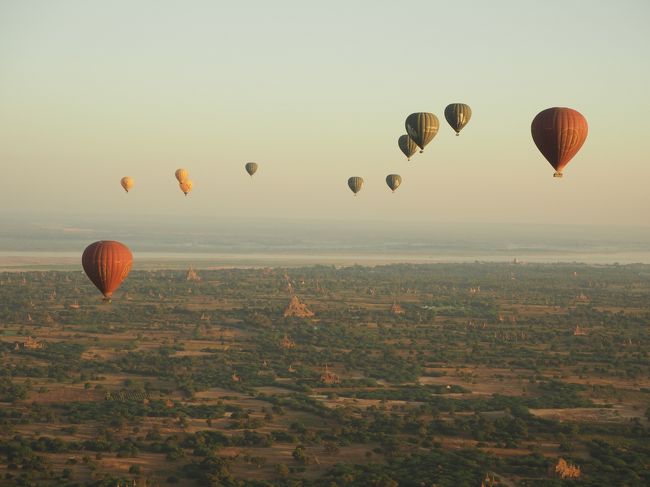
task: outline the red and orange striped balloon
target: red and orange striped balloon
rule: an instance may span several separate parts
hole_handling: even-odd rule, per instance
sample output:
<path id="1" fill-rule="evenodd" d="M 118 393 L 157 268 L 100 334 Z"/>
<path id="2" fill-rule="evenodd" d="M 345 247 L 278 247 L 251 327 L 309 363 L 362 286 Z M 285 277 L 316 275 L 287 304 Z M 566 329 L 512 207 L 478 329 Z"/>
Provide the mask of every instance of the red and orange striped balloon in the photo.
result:
<path id="1" fill-rule="evenodd" d="M 105 301 L 109 301 L 113 293 L 121 284 L 128 275 L 131 269 L 133 259 L 130 250 L 122 243 L 115 241 L 99 241 L 91 244 L 84 251 L 82 257 L 82 265 L 84 270 L 88 277 L 104 296 Z"/>
<path id="2" fill-rule="evenodd" d="M 554 177 L 562 177 L 562 172 L 565 167 L 581 148 L 585 141 L 588 133 L 588 125 L 586 119 L 577 111 L 569 108 L 559 107 L 553 107 L 542 111 L 535 117 L 531 125 L 531 131 L 534 142 L 540 151 L 556 171 Z"/>

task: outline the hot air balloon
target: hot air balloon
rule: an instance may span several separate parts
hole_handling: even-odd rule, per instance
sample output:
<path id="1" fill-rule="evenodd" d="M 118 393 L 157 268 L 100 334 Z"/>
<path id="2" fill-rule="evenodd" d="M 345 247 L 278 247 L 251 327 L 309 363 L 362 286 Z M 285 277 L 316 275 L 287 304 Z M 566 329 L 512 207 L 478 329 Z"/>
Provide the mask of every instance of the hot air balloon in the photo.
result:
<path id="1" fill-rule="evenodd" d="M 193 183 L 191 180 L 187 179 L 179 183 L 180 188 L 186 196 L 192 189 Z"/>
<path id="2" fill-rule="evenodd" d="M 113 293 L 128 275 L 131 269 L 132 263 L 132 255 L 129 249 L 122 243 L 115 241 L 99 241 L 91 244 L 84 250 L 82 257 L 82 265 L 85 272 L 88 277 L 104 296 L 104 301 L 110 302 Z"/>
<path id="3" fill-rule="evenodd" d="M 417 151 L 417 144 L 411 139 L 409 135 L 401 135 L 398 140 L 398 145 L 401 151 L 404 153 L 408 161 Z"/>
<path id="4" fill-rule="evenodd" d="M 563 107 L 553 107 L 542 111 L 532 120 L 531 131 L 534 142 L 540 151 L 556 171 L 553 177 L 562 177 L 562 170 L 576 154 L 580 149 L 585 141 L 588 133 L 588 125 L 586 120 L 578 111 Z"/>
<path id="5" fill-rule="evenodd" d="M 363 178 L 359 177 L 350 177 L 348 180 L 348 185 L 349 187 L 355 195 L 360 191 L 364 183 Z"/>
<path id="6" fill-rule="evenodd" d="M 446 119 L 449 124 L 455 131 L 457 136 L 470 119 L 472 114 L 471 109 L 468 105 L 461 103 L 454 103 L 446 106 L 444 113 Z"/>
<path id="7" fill-rule="evenodd" d="M 419 152 L 423 152 L 424 147 L 434 138 L 438 131 L 439 127 L 439 122 L 437 117 L 431 113 L 419 112 L 421 113 L 413 113 L 407 117 L 405 124 L 406 130 L 408 134 L 421 150 Z"/>
<path id="8" fill-rule="evenodd" d="M 402 179 L 400 175 L 395 174 L 391 174 L 386 177 L 386 182 L 389 187 L 392 191 L 394 193 L 397 188 L 401 185 Z"/>
<path id="9" fill-rule="evenodd" d="M 133 187 L 134 183 L 134 182 L 132 178 L 127 176 L 128 177 L 123 177 L 120 182 L 125 191 L 128 193 L 131 188 Z"/>
<path id="10" fill-rule="evenodd" d="M 249 162 L 245 164 L 245 169 L 247 172 L 251 177 L 255 174 L 258 168 L 258 164 L 254 162 Z"/>
<path id="11" fill-rule="evenodd" d="M 175 176 L 179 183 L 181 183 L 186 180 L 188 179 L 189 175 L 188 171 L 186 169 L 180 168 L 175 171 Z"/>

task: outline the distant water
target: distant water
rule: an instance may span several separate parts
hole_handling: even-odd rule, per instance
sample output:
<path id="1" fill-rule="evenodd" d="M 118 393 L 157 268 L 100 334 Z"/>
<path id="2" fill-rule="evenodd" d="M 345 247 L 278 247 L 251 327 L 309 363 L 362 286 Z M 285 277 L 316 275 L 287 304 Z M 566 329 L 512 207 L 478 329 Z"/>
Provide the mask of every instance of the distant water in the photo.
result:
<path id="1" fill-rule="evenodd" d="M 134 254 L 137 268 L 180 267 L 191 264 L 197 267 L 299 265 L 319 264 L 336 265 L 397 263 L 471 262 L 479 261 L 578 262 L 594 264 L 627 263 L 650 263 L 650 227 L 545 226 L 535 225 L 442 224 L 361 222 L 267 221 L 221 221 L 211 222 L 186 220 L 172 223 L 154 219 L 126 225 L 120 222 L 103 221 L 99 224 L 79 218 L 70 218 L 66 221 L 28 222 L 18 219 L 8 222 L 0 228 L 0 269 L 18 269 L 79 268 L 80 254 L 86 246 L 96 240 L 111 239 L 122 241 L 130 247 Z"/>

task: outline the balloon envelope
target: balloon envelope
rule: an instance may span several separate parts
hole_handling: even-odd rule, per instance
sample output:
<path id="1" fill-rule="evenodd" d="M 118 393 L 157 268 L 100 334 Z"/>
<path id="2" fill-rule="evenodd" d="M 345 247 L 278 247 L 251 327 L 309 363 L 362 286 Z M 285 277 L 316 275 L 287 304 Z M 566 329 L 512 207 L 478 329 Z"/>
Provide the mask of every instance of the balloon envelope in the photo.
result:
<path id="1" fill-rule="evenodd" d="M 401 135 L 398 140 L 398 145 L 401 151 L 404 153 L 408 160 L 417 152 L 418 147 L 416 143 L 411 139 L 409 135 Z"/>
<path id="2" fill-rule="evenodd" d="M 134 183 L 133 179 L 130 177 L 123 177 L 120 182 L 121 182 L 121 185 L 126 192 L 128 193 L 131 188 L 133 187 Z"/>
<path id="3" fill-rule="evenodd" d="M 359 177 L 350 177 L 348 180 L 348 185 L 349 187 L 355 195 L 360 191 L 364 183 L 363 178 Z"/>
<path id="4" fill-rule="evenodd" d="M 129 249 L 122 243 L 115 241 L 99 241 L 91 244 L 84 250 L 82 257 L 82 265 L 85 272 L 88 277 L 104 296 L 107 301 L 115 291 L 130 272 L 132 264 L 132 255 Z"/>
<path id="5" fill-rule="evenodd" d="M 193 182 L 191 180 L 187 179 L 179 183 L 180 188 L 186 196 L 191 191 L 193 186 Z"/>
<path id="6" fill-rule="evenodd" d="M 421 150 L 421 153 L 424 148 L 437 134 L 439 127 L 439 122 L 437 117 L 433 113 L 421 112 L 413 113 L 407 117 L 405 124 L 406 130 L 408 134 Z"/>
<path id="7" fill-rule="evenodd" d="M 245 169 L 250 176 L 253 176 L 257 170 L 258 168 L 258 164 L 253 162 L 250 162 L 245 165 Z"/>
<path id="8" fill-rule="evenodd" d="M 186 169 L 180 168 L 175 171 L 175 176 L 179 183 L 181 183 L 186 180 L 188 179 L 189 175 L 188 171 Z"/>
<path id="9" fill-rule="evenodd" d="M 401 185 L 402 179 L 400 175 L 395 174 L 391 174 L 386 177 L 386 182 L 389 187 L 393 192 Z"/>
<path id="10" fill-rule="evenodd" d="M 563 107 L 554 107 L 541 111 L 533 120 L 531 126 L 531 132 L 534 142 L 540 151 L 555 170 L 554 177 L 561 177 L 564 168 L 582 147 L 588 134 L 588 125 L 586 119 L 578 111 Z"/>
<path id="11" fill-rule="evenodd" d="M 447 106 L 444 111 L 445 117 L 450 126 L 453 128 L 457 135 L 469 121 L 472 114 L 471 109 L 468 105 L 461 103 L 455 103 Z"/>

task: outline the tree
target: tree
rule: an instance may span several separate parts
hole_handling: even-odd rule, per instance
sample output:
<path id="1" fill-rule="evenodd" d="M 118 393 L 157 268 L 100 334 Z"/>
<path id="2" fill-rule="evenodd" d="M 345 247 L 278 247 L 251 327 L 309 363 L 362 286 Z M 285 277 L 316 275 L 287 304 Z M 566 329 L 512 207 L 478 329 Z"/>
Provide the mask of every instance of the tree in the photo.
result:
<path id="1" fill-rule="evenodd" d="M 303 446 L 302 445 L 298 445 L 294 450 L 292 454 L 292 456 L 296 462 L 303 464 L 303 465 L 308 463 L 308 458 L 306 454 L 306 452 Z"/>
<path id="2" fill-rule="evenodd" d="M 275 466 L 275 470 L 277 475 L 282 478 L 286 478 L 289 476 L 290 472 L 289 467 L 285 464 L 276 464 Z"/>

